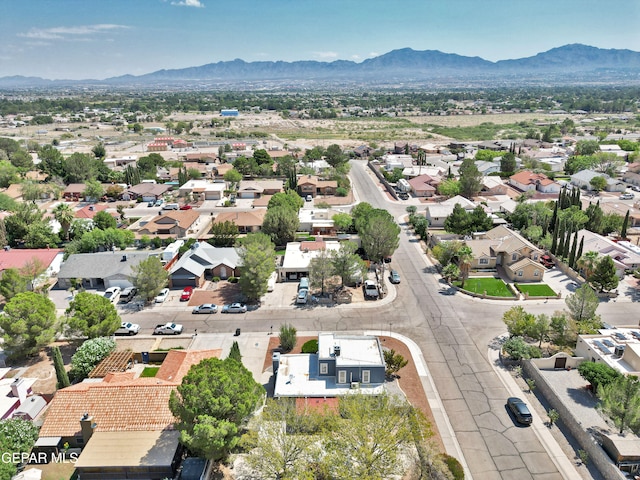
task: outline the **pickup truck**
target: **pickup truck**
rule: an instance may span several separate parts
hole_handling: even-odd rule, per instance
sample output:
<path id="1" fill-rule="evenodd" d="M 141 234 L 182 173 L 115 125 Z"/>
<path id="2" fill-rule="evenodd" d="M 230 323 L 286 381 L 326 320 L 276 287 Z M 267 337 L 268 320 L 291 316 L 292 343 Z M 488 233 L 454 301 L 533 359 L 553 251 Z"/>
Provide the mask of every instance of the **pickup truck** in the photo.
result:
<path id="1" fill-rule="evenodd" d="M 127 322 L 122 322 L 121 327 L 114 332 L 114 335 L 118 336 L 119 335 L 135 335 L 139 333 L 140 327 L 138 324 L 135 324 Z"/>
<path id="2" fill-rule="evenodd" d="M 379 297 L 379 291 L 376 284 L 371 280 L 365 280 L 363 287 L 364 289 L 364 294 L 365 298 L 371 298 L 375 300 Z"/>
<path id="3" fill-rule="evenodd" d="M 183 325 L 169 322 L 165 324 L 158 324 L 155 328 L 153 332 L 154 335 L 176 335 L 181 334 L 183 330 Z"/>

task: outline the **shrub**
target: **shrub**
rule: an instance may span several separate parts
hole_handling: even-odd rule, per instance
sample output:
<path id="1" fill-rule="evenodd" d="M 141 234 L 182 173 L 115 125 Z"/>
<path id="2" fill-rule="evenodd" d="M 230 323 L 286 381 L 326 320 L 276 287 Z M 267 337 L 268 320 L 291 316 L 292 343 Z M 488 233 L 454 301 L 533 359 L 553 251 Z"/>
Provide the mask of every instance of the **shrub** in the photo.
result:
<path id="1" fill-rule="evenodd" d="M 289 324 L 285 324 L 281 326 L 279 335 L 280 345 L 283 351 L 287 352 L 291 351 L 294 347 L 296 343 L 297 339 L 297 332 L 296 328 Z"/>
<path id="2" fill-rule="evenodd" d="M 238 283 L 238 278 L 236 277 L 229 277 L 228 280 L 229 283 Z"/>
<path id="3" fill-rule="evenodd" d="M 597 392 L 600 386 L 605 387 L 621 376 L 622 374 L 612 367 L 604 363 L 588 362 L 583 362 L 578 367 L 578 371 L 583 378 L 593 386 L 593 391 Z"/>
<path id="4" fill-rule="evenodd" d="M 506 341 L 503 346 L 503 350 L 514 360 L 519 360 L 532 358 L 539 358 L 540 354 L 540 350 L 536 347 L 533 347 L 525 342 L 523 338 L 515 335 Z"/>
<path id="5" fill-rule="evenodd" d="M 216 276 L 215 275 L 212 279 L 213 282 L 219 282 L 221 280 L 220 277 Z"/>
<path id="6" fill-rule="evenodd" d="M 336 189 L 336 196 L 342 197 L 346 197 L 348 195 L 348 191 L 346 188 L 340 187 Z"/>
<path id="7" fill-rule="evenodd" d="M 314 354 L 318 352 L 318 341 L 317 339 L 313 339 L 308 341 L 302 346 L 301 352 L 307 354 Z"/>
<path id="8" fill-rule="evenodd" d="M 454 480 L 464 480 L 464 470 L 460 462 L 454 457 L 447 454 L 442 454 L 443 459 L 447 466 L 450 472 L 452 473 Z"/>
<path id="9" fill-rule="evenodd" d="M 80 381 L 87 377 L 90 372 L 97 364 L 111 353 L 115 349 L 116 345 L 115 340 L 107 337 L 100 337 L 85 341 L 77 350 L 71 360 L 71 367 L 70 374 L 74 381 Z"/>

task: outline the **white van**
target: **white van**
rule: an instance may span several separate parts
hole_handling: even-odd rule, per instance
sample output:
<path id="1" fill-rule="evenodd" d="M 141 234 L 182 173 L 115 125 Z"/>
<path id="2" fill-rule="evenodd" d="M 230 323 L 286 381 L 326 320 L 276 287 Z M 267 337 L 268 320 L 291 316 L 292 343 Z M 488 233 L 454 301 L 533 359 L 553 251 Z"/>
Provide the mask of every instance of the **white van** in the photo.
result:
<path id="1" fill-rule="evenodd" d="M 267 288 L 267 292 L 273 292 L 275 288 L 275 285 L 277 281 L 277 273 L 273 272 L 269 278 L 268 281 Z"/>
<path id="2" fill-rule="evenodd" d="M 161 208 L 164 210 L 179 210 L 179 204 L 175 203 L 167 203 Z"/>

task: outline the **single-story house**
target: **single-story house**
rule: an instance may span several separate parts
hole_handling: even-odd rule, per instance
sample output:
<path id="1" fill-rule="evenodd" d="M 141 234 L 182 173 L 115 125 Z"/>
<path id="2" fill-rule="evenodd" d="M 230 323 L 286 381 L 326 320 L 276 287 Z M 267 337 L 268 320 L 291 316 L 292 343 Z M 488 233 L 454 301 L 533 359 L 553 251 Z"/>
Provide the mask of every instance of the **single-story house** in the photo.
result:
<path id="1" fill-rule="evenodd" d="M 476 161 L 475 163 L 476 167 L 481 174 L 485 176 L 489 175 L 491 173 L 497 173 L 501 171 L 501 163 L 497 161 Z"/>
<path id="2" fill-rule="evenodd" d="M 263 194 L 270 195 L 284 191 L 283 181 L 279 180 L 262 180 L 248 181 L 242 180 L 239 184 L 237 194 L 239 198 L 260 198 Z"/>
<path id="3" fill-rule="evenodd" d="M 222 199 L 226 186 L 226 182 L 211 182 L 204 180 L 189 180 L 179 188 L 179 195 L 182 197 L 190 195 L 196 200 L 218 200 Z"/>
<path id="4" fill-rule="evenodd" d="M 623 181 L 636 186 L 640 186 L 640 173 L 630 172 L 632 171 L 628 171 L 622 175 L 624 176 L 622 177 Z"/>
<path id="5" fill-rule="evenodd" d="M 159 252 L 115 251 L 113 252 L 83 253 L 70 255 L 62 264 L 58 273 L 58 287 L 65 289 L 71 288 L 73 280 L 79 279 L 83 288 L 100 290 L 116 286 L 123 288 L 133 286 L 129 279 L 133 273 L 132 268 L 150 256 L 159 254 Z"/>
<path id="6" fill-rule="evenodd" d="M 185 157 L 186 161 L 191 162 L 214 163 L 217 158 L 217 153 L 213 152 L 198 152 L 196 153 L 187 153 Z"/>
<path id="7" fill-rule="evenodd" d="M 183 287 L 188 286 L 201 287 L 207 278 L 217 277 L 224 279 L 231 277 L 236 277 L 240 275 L 241 260 L 237 250 L 233 247 L 215 247 L 205 242 L 197 242 L 192 245 L 190 249 L 182 255 L 170 269 L 169 278 L 170 285 L 173 287 Z"/>
<path id="8" fill-rule="evenodd" d="M 315 197 L 318 195 L 334 195 L 337 188 L 337 181 L 329 180 L 320 180 L 316 175 L 303 175 L 298 177 L 298 191 L 301 196 L 305 197 L 308 195 Z"/>
<path id="9" fill-rule="evenodd" d="M 275 376 L 274 397 L 292 397 L 296 398 L 319 397 L 334 397 L 351 393 L 356 390 L 364 394 L 381 394 L 384 388 L 386 366 L 382 348 L 379 338 L 374 336 L 340 335 L 333 333 L 319 333 L 318 338 L 318 354 L 274 354 L 273 371 Z"/>
<path id="10" fill-rule="evenodd" d="M 77 184 L 70 184 L 63 190 L 62 194 L 62 198 L 67 201 L 80 201 L 84 196 L 83 192 L 86 190 L 86 184 L 82 183 Z"/>
<path id="11" fill-rule="evenodd" d="M 439 178 L 434 178 L 429 175 L 423 174 L 410 179 L 408 181 L 412 191 L 416 197 L 430 197 L 435 195 L 437 186 L 440 182 Z"/>
<path id="12" fill-rule="evenodd" d="M 591 251 L 596 252 L 602 256 L 606 255 L 612 258 L 618 278 L 623 278 L 626 270 L 636 270 L 640 265 L 640 253 L 634 250 L 633 246 L 626 242 L 622 245 L 613 241 L 608 238 L 585 229 L 583 229 L 577 232 L 579 242 L 584 238 L 583 249 L 583 254 Z"/>
<path id="13" fill-rule="evenodd" d="M 238 228 L 239 233 L 243 234 L 260 231 L 266 214 L 267 208 L 256 208 L 249 211 L 234 211 L 222 212 L 213 220 L 213 224 L 217 224 L 229 221 L 235 224 Z"/>
<path id="14" fill-rule="evenodd" d="M 93 219 L 98 212 L 105 211 L 110 208 L 108 204 L 101 203 L 86 205 L 78 210 L 74 214 L 75 218 L 84 219 Z M 117 220 L 120 220 L 120 215 L 115 210 L 113 211 L 107 212 Z"/>
<path id="15" fill-rule="evenodd" d="M 538 191 L 542 193 L 559 193 L 562 188 L 560 184 L 548 178 L 546 175 L 529 171 L 521 171 L 511 176 L 509 180 L 510 184 L 522 191 Z"/>
<path id="16" fill-rule="evenodd" d="M 504 183 L 500 177 L 496 176 L 483 176 L 481 180 L 482 186 L 480 194 L 484 195 L 507 195 L 508 187 Z"/>
<path id="17" fill-rule="evenodd" d="M 477 205 L 473 202 L 459 195 L 440 203 L 428 204 L 425 214 L 430 227 L 443 228 L 446 219 L 453 211 L 456 204 L 459 204 L 465 211 L 470 212 L 475 209 Z"/>
<path id="18" fill-rule="evenodd" d="M 171 185 L 146 182 L 142 182 L 127 189 L 123 194 L 123 199 L 128 200 L 135 200 L 140 197 L 143 202 L 155 201 L 162 198 L 171 188 Z"/>
<path id="19" fill-rule="evenodd" d="M 138 223 L 141 228 L 136 232 L 138 236 L 146 235 L 150 236 L 183 238 L 196 233 L 200 230 L 201 222 L 210 222 L 210 217 L 205 216 L 201 217 L 199 212 L 192 210 L 164 210 L 150 221 L 144 224 Z"/>
<path id="20" fill-rule="evenodd" d="M 0 277 L 6 269 L 14 268 L 19 270 L 30 264 L 37 263 L 41 264 L 45 271 L 36 281 L 37 284 L 58 273 L 61 267 L 64 256 L 64 249 L 14 249 L 6 247 L 0 251 Z"/>
<path id="21" fill-rule="evenodd" d="M 317 241 L 293 242 L 289 242 L 286 247 L 285 255 L 281 266 L 277 268 L 280 281 L 296 281 L 303 277 L 309 276 L 309 267 L 311 260 L 317 256 L 322 249 L 331 250 L 338 250 L 340 245 L 338 241 L 329 241 L 315 240 Z"/>
<path id="22" fill-rule="evenodd" d="M 135 165 L 137 161 L 137 155 L 129 155 L 127 156 L 119 157 L 105 158 L 103 162 L 108 168 L 113 169 L 117 167 L 125 167 L 129 165 Z"/>
<path id="23" fill-rule="evenodd" d="M 571 184 L 583 189 L 592 190 L 591 181 L 594 177 L 599 176 L 604 177 L 607 182 L 605 189 L 608 192 L 622 192 L 626 191 L 626 185 L 622 182 L 616 179 L 612 179 L 609 175 L 591 170 L 583 170 L 571 175 Z"/>
<path id="24" fill-rule="evenodd" d="M 0 370 L 0 420 L 16 417 L 32 420 L 38 416 L 46 404 L 43 398 L 37 395 L 32 395 L 32 386 L 39 379 L 35 378 L 22 377 L 16 378 L 5 376 L 10 372 L 11 368 L 3 367 Z"/>

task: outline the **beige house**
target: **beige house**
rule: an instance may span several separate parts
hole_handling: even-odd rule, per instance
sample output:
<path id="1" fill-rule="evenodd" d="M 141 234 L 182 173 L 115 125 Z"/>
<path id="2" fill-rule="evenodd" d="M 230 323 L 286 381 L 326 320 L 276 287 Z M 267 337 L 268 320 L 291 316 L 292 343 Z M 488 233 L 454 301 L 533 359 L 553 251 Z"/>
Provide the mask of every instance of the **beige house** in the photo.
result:
<path id="1" fill-rule="evenodd" d="M 262 226 L 267 209 L 265 208 L 260 208 L 249 211 L 237 211 L 223 212 L 218 215 L 213 222 L 215 225 L 229 221 L 235 224 L 238 228 L 239 233 L 243 234 L 260 231 Z"/>
<path id="2" fill-rule="evenodd" d="M 151 237 L 156 236 L 163 238 L 167 237 L 184 238 L 191 234 L 196 233 L 200 226 L 200 216 L 198 212 L 193 210 L 177 210 L 173 211 L 167 211 L 141 226 L 139 230 L 136 232 L 138 236 L 146 235 Z"/>
<path id="3" fill-rule="evenodd" d="M 318 176 L 310 175 L 303 175 L 298 180 L 298 191 L 301 196 L 305 197 L 308 195 L 315 197 L 318 195 L 334 195 L 337 188 L 337 182 L 329 180 L 320 180 Z"/>

